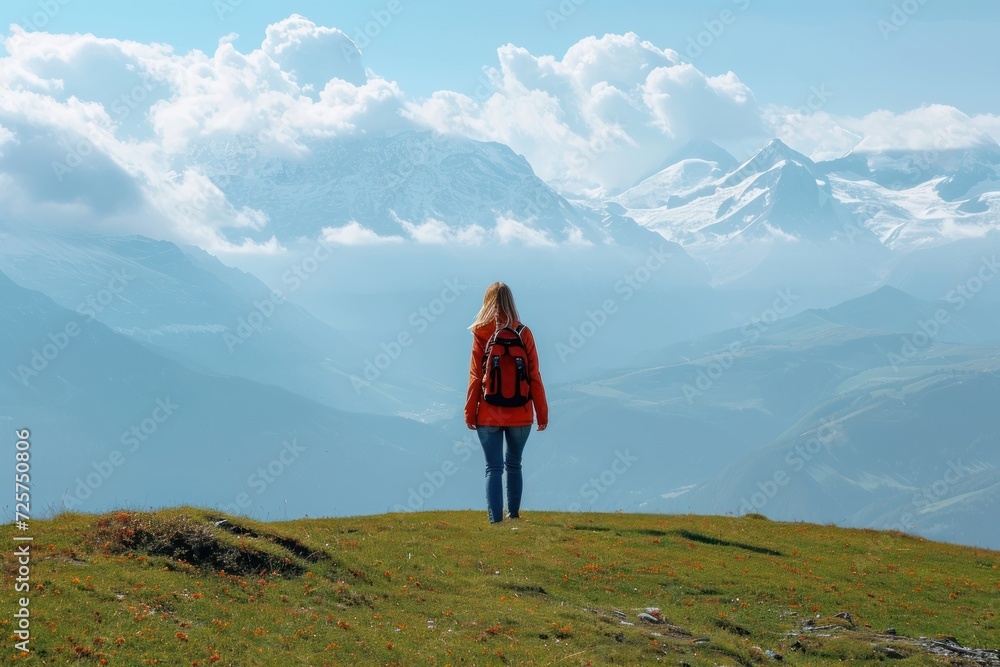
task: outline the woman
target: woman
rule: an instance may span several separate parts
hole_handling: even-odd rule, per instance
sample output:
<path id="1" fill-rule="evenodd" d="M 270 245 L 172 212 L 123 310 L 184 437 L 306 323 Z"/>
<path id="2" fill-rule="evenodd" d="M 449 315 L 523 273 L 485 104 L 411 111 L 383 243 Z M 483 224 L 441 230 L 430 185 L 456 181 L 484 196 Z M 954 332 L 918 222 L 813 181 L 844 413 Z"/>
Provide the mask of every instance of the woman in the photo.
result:
<path id="1" fill-rule="evenodd" d="M 535 343 L 531 331 L 521 324 L 510 288 L 502 282 L 496 282 L 488 287 L 484 296 L 483 305 L 470 329 L 474 336 L 470 368 L 470 378 L 464 417 L 468 428 L 476 430 L 484 451 L 486 462 L 486 491 L 488 515 L 491 523 L 501 523 L 503 516 L 502 476 L 505 469 L 507 474 L 507 505 L 509 518 L 518 518 L 523 484 L 521 469 L 522 452 L 536 415 L 539 432 L 547 427 L 548 409 L 538 363 Z M 498 366 L 515 363 L 512 359 L 526 361 L 526 374 L 520 383 L 507 371 L 505 381 L 491 385 L 489 378 L 484 382 L 488 352 L 491 364 Z M 506 345 L 490 344 L 500 338 Z M 503 444 L 505 436 L 507 446 L 505 457 Z M 504 385 L 502 392 L 497 385 Z"/>

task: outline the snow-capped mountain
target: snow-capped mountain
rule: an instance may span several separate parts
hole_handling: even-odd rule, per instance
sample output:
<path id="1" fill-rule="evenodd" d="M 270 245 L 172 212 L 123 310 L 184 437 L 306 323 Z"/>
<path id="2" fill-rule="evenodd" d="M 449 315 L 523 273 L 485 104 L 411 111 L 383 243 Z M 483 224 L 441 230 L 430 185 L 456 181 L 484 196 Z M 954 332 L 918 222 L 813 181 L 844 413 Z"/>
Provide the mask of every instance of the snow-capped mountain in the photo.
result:
<path id="1" fill-rule="evenodd" d="M 684 157 L 613 198 L 634 220 L 681 244 L 699 257 L 728 244 L 747 240 L 833 242 L 871 248 L 874 241 L 890 249 L 906 252 L 920 246 L 946 243 L 959 238 L 978 235 L 1000 225 L 1000 145 L 985 135 L 977 145 L 966 148 L 923 151 L 868 151 L 864 143 L 843 158 L 817 163 L 776 139 L 744 163 L 726 171 L 724 158 L 709 159 Z M 701 154 L 713 154 L 703 147 Z"/>
<path id="2" fill-rule="evenodd" d="M 574 206 L 537 177 L 528 162 L 505 145 L 444 136 L 428 132 L 405 131 L 392 136 L 310 141 L 299 156 L 274 156 L 254 138 L 237 137 L 201 144 L 190 156 L 234 204 L 263 211 L 270 220 L 262 238 L 275 234 L 279 240 L 318 236 L 323 229 L 356 223 L 382 237 L 395 237 L 433 243 L 468 243 L 492 239 L 511 240 L 520 234 L 539 242 L 602 243 L 620 241 L 619 235 L 601 225 L 600 218 Z"/>
<path id="3" fill-rule="evenodd" d="M 864 143 L 843 158 L 818 165 L 829 176 L 835 195 L 872 229 L 887 247 L 905 252 L 924 246 L 935 245 L 982 234 L 1000 224 L 1000 146 L 991 138 L 984 136 L 978 144 L 967 148 L 918 151 L 866 151 Z"/>
<path id="4" fill-rule="evenodd" d="M 975 274 L 954 272 L 953 266 L 968 266 L 973 273 L 984 260 L 982 240 L 1000 231 L 1000 145 L 986 136 L 969 148 L 922 151 L 870 151 L 864 142 L 842 158 L 817 163 L 775 138 L 750 159 L 727 169 L 726 152 L 701 145 L 678 155 L 680 159 L 611 199 L 623 215 L 681 245 L 685 251 L 709 266 L 714 286 L 741 292 L 797 286 L 811 307 L 827 307 L 888 284 L 909 289 L 916 274 L 922 284 L 913 291 L 931 299 L 942 298 Z M 931 261 L 908 261 L 910 254 L 934 247 L 943 251 L 922 255 Z M 978 298 L 977 309 L 993 299 Z"/>
<path id="5" fill-rule="evenodd" d="M 979 227 L 995 227 L 1000 219 L 1000 145 L 985 135 L 977 145 L 966 148 L 923 151 L 869 151 L 863 142 L 843 158 L 816 163 L 775 139 L 745 163 L 724 172 L 724 162 L 684 157 L 614 198 L 640 223 L 686 245 L 719 244 L 738 238 L 799 238 L 846 237 L 855 244 L 868 228 L 889 248 L 907 250 L 920 245 L 958 238 L 957 227 L 972 233 Z"/>
<path id="6" fill-rule="evenodd" d="M 844 157 L 824 164 L 825 172 L 857 176 L 893 190 L 907 189 L 934 180 L 938 186 L 937 191 L 947 201 L 954 201 L 966 195 L 971 195 L 974 187 L 981 184 L 988 190 L 995 190 L 999 182 L 997 169 L 1000 165 L 1000 147 L 990 136 L 983 134 L 975 145 L 964 148 L 944 148 L 919 151 L 901 150 L 874 150 L 864 141 Z"/>
<path id="7" fill-rule="evenodd" d="M 739 165 L 735 158 L 722 148 L 708 140 L 696 140 L 689 143 L 668 158 L 661 169 L 645 178 L 632 188 L 614 198 L 617 203 L 630 208 L 654 208 L 678 203 L 701 187 L 721 178 Z"/>
<path id="8" fill-rule="evenodd" d="M 775 138 L 750 159 L 723 172 L 725 155 L 715 161 L 686 158 L 615 197 L 627 216 L 681 245 L 688 253 L 707 264 L 712 273 L 713 284 L 737 291 L 775 290 L 797 285 L 811 306 L 828 306 L 878 287 L 889 257 L 888 251 L 869 229 L 856 221 L 850 209 L 836 198 L 829 179 L 813 161 Z"/>
<path id="9" fill-rule="evenodd" d="M 851 231 L 849 213 L 841 207 L 823 173 L 812 160 L 775 138 L 750 159 L 725 173 L 719 163 L 695 159 L 684 159 L 615 197 L 638 222 L 686 246 L 718 246 L 734 240 L 808 240 L 818 242 L 846 238 Z M 853 231 L 867 243 L 876 240 L 862 228 Z"/>

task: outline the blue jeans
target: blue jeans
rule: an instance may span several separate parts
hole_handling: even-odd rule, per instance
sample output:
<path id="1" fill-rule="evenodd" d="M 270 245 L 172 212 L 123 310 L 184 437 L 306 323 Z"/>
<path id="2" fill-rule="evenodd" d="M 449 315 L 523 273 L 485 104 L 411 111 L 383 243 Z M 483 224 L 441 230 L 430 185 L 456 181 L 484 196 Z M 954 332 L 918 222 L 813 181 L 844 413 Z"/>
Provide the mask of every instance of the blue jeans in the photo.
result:
<path id="1" fill-rule="evenodd" d="M 479 425 L 476 429 L 484 451 L 486 462 L 486 496 L 489 519 L 492 524 L 503 520 L 503 508 L 502 477 L 505 469 L 507 474 L 507 506 L 511 516 L 517 516 L 519 512 L 523 485 L 521 466 L 522 453 L 530 432 L 531 426 L 500 427 Z M 506 434 L 507 449 L 504 457 L 504 434 Z"/>

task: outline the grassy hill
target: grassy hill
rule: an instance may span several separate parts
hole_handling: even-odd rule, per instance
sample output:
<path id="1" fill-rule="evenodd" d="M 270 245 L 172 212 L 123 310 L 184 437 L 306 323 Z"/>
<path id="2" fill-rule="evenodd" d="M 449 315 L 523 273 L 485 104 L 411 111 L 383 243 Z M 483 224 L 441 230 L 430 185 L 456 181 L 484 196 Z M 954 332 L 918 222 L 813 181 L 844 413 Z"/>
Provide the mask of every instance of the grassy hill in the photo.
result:
<path id="1" fill-rule="evenodd" d="M 4 525 L 2 607 L 7 642 L 2 651 L 19 665 L 382 665 L 752 665 L 778 662 L 812 665 L 895 659 L 900 664 L 1000 664 L 1000 654 L 973 650 L 1000 646 L 1000 553 L 927 541 L 901 534 L 772 521 L 756 515 L 739 518 L 655 515 L 534 513 L 491 527 L 482 512 L 436 512 L 264 523 L 186 507 L 150 513 L 122 511 L 101 515 L 65 514 L 32 523 L 26 534 Z M 30 578 L 31 654 L 14 651 L 15 563 L 13 535 L 33 535 Z M 657 624 L 638 617 L 653 607 L 651 617 Z"/>

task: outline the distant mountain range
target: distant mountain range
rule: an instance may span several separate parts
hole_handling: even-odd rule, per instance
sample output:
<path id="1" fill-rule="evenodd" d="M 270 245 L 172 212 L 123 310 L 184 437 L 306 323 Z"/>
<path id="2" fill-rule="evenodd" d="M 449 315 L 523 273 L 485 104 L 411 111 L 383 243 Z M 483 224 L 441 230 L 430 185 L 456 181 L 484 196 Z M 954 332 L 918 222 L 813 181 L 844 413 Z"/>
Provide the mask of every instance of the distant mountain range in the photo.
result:
<path id="1" fill-rule="evenodd" d="M 119 237 L 76 231 L 37 230 L 0 223 L 5 236 L 0 246 L 0 268 L 20 285 L 43 292 L 65 308 L 82 311 L 116 331 L 163 354 L 208 372 L 237 376 L 278 386 L 341 409 L 395 413 L 402 402 L 416 409 L 440 398 L 439 389 L 402 373 L 388 392 L 358 392 L 352 379 L 360 374 L 356 361 L 362 351 L 340 333 L 293 302 L 298 277 L 289 271 L 289 280 L 272 289 L 252 275 L 227 266 L 203 250 L 139 236 Z"/>
<path id="2" fill-rule="evenodd" d="M 588 200 L 563 197 L 536 176 L 527 161 L 505 146 L 416 131 L 391 136 L 312 140 L 302 156 L 277 155 L 272 147 L 241 137 L 203 142 L 187 157 L 238 207 L 257 209 L 266 225 L 238 230 L 258 241 L 277 238 L 276 257 L 254 258 L 260 273 L 234 269 L 200 248 L 142 237 L 0 219 L 0 305 L 15 324 L 2 330 L 0 416 L 23 421 L 54 445 L 39 457 L 43 501 L 59 507 L 96 473 L 84 510 L 124 503 L 225 505 L 248 493 L 250 514 L 379 512 L 413 500 L 411 507 L 478 507 L 482 475 L 477 443 L 458 415 L 468 380 L 469 325 L 485 287 L 496 279 L 510 282 L 537 340 L 554 417 L 549 431 L 530 440 L 527 500 L 537 507 L 744 513 L 910 530 L 945 539 L 1000 547 L 984 519 L 997 509 L 1000 438 L 991 415 L 1000 362 L 1000 231 L 1000 147 L 988 140 L 968 149 L 923 153 L 856 150 L 837 160 L 816 163 L 775 139 L 742 164 L 712 142 L 697 141 L 665 159 L 662 169 L 613 197 Z M 257 491 L 256 470 L 283 456 L 288 474 Z M 146 437 L 134 451 L 121 452 L 132 427 Z M 307 281 L 295 272 L 313 261 Z"/>
<path id="3" fill-rule="evenodd" d="M 460 249 L 486 246 L 609 246 L 642 248 L 673 241 L 677 262 L 687 262 L 689 274 L 707 266 L 712 284 L 737 292 L 798 285 L 811 305 L 829 306 L 878 288 L 909 253 L 986 235 L 1000 225 L 1000 146 L 987 136 L 970 148 L 933 151 L 867 151 L 864 143 L 843 158 L 817 163 L 775 138 L 742 164 L 711 141 L 696 140 L 667 158 L 663 168 L 615 197 L 567 200 L 536 176 L 525 159 L 503 145 L 410 130 L 389 137 L 312 140 L 300 156 L 280 156 L 255 139 L 236 137 L 202 143 L 191 151 L 190 160 L 210 177 L 235 206 L 261 210 L 269 221 L 262 230 L 239 230 L 262 242 L 274 234 L 283 243 L 320 238 L 326 231 L 353 227 L 378 239 Z"/>
<path id="4" fill-rule="evenodd" d="M 661 240 L 629 220 L 626 230 L 621 220 L 611 227 L 605 217 L 585 208 L 575 207 L 536 176 L 528 162 L 505 145 L 444 136 L 428 132 L 407 131 L 388 137 L 311 141 L 305 155 L 293 159 L 269 154 L 267 146 L 246 137 L 199 144 L 189 158 L 219 186 L 233 204 L 265 211 L 270 222 L 260 235 L 263 240 L 275 233 L 280 241 L 319 236 L 323 229 L 357 223 L 381 236 L 458 244 L 471 241 L 504 241 L 503 220 L 511 220 L 536 232 L 535 242 L 570 243 L 652 243 Z"/>
<path id="5" fill-rule="evenodd" d="M 0 308 L 15 315 L 17 326 L 1 329 L 0 360 L 5 371 L 0 377 L 0 417 L 6 417 L 12 428 L 27 428 L 35 435 L 32 456 L 33 500 L 39 511 L 125 506 L 138 507 L 192 502 L 215 506 L 236 505 L 239 511 L 264 515 L 322 513 L 350 514 L 383 510 L 406 500 L 403 490 L 390 497 L 376 487 L 354 488 L 352 480 L 385 474 L 389 478 L 404 478 L 409 471 L 435 465 L 439 454 L 451 454 L 451 443 L 440 430 L 407 419 L 354 414 L 331 408 L 277 387 L 188 367 L 112 330 L 84 313 L 60 307 L 42 293 L 20 287 L 0 272 Z"/>
<path id="6" fill-rule="evenodd" d="M 775 138 L 745 163 L 739 164 L 722 149 L 701 140 L 678 154 L 679 160 L 613 198 L 641 223 L 684 245 L 718 246 L 739 239 L 805 240 L 817 242 L 841 239 L 856 244 L 869 244 L 873 234 L 882 245 L 895 250 L 910 250 L 924 245 L 945 243 L 996 225 L 1000 211 L 1000 145 L 985 135 L 979 145 L 965 149 L 867 152 L 863 144 L 841 159 L 816 163 Z"/>
<path id="7" fill-rule="evenodd" d="M 1000 548 L 1000 534 L 982 527 L 1000 503 L 1000 434 L 991 405 L 1000 392 L 1000 343 L 955 343 L 956 338 L 979 337 L 957 316 L 935 332 L 929 324 L 944 305 L 924 302 L 891 288 L 886 288 L 830 309 L 805 311 L 768 326 L 732 330 L 642 356 L 636 366 L 569 387 L 584 412 L 598 413 L 595 396 L 610 404 L 633 455 L 647 463 L 630 474 L 628 488 L 612 490 L 616 500 L 631 509 L 719 514 L 756 512 L 787 520 L 813 520 L 912 531 L 942 539 Z M 655 418 L 657 439 L 639 436 L 631 425 Z"/>

